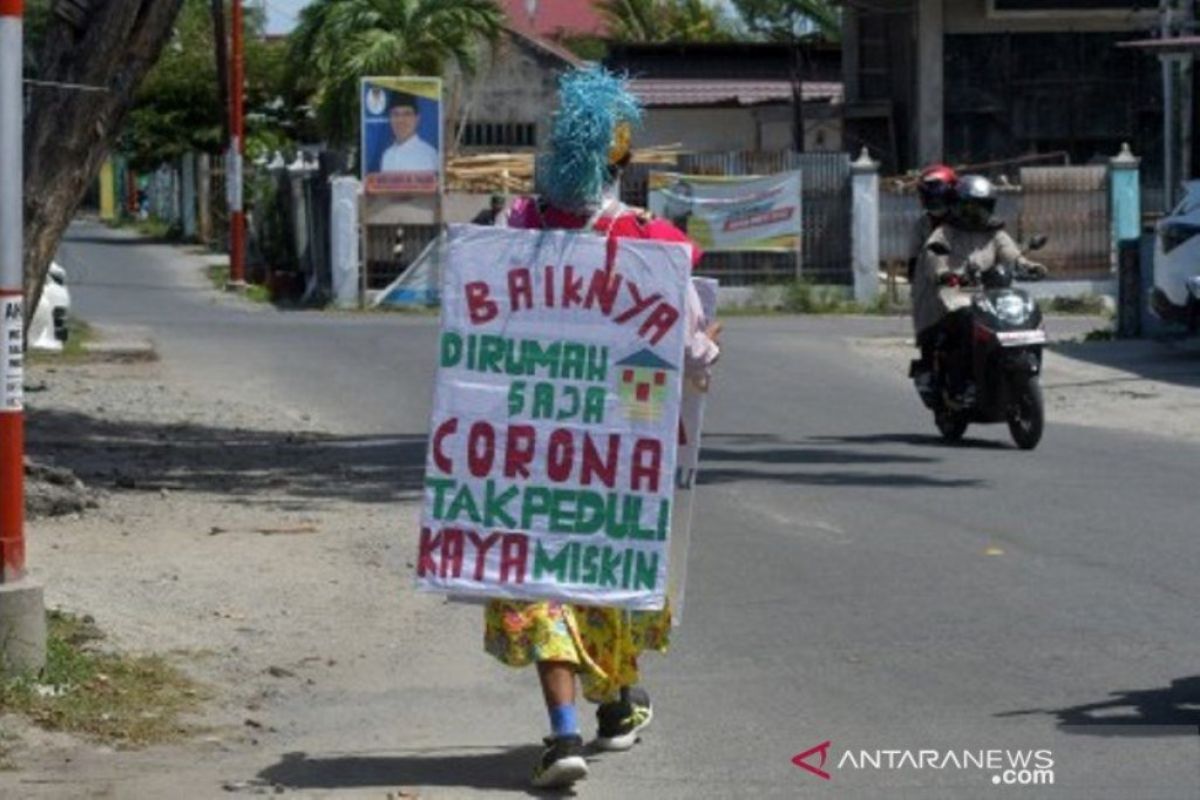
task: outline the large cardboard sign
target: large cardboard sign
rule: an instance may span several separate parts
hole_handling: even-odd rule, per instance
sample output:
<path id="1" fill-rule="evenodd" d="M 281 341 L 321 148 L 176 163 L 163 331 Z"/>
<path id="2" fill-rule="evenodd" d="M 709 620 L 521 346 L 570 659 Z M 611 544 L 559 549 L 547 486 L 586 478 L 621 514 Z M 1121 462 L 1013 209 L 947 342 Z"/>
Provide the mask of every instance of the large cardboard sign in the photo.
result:
<path id="1" fill-rule="evenodd" d="M 555 600 L 632 609 L 661 609 L 666 598 L 680 417 L 690 248 L 674 243 L 607 239 L 587 233 L 451 226 L 444 266 L 442 322 L 416 573 L 419 588 L 462 596 Z"/>
<path id="2" fill-rule="evenodd" d="M 430 195 L 439 193 L 442 179 L 442 84 L 439 78 L 366 77 L 361 80 L 361 110 L 362 168 L 364 189 L 367 194 Z"/>
<path id="3" fill-rule="evenodd" d="M 671 604 L 673 621 L 677 626 L 682 620 L 685 596 L 687 567 L 696 483 L 698 478 L 702 430 L 707 397 L 707 388 L 685 380 L 681 402 L 681 412 L 671 539 L 670 544 L 668 596 Z M 710 325 L 715 322 L 719 281 L 709 278 L 693 278 L 692 282 L 697 292 L 705 318 Z"/>

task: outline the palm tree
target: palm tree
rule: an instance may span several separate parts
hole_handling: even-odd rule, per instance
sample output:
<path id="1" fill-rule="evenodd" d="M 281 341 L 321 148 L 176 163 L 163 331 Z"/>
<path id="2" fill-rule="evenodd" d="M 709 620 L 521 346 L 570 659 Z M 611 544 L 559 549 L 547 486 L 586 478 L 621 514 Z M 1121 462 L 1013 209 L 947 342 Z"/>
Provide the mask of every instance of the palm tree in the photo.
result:
<path id="1" fill-rule="evenodd" d="M 617 41 L 636 42 L 725 41 L 733 38 L 733 25 L 722 10 L 711 0 L 596 0 L 595 5 L 608 24 L 611 37 Z"/>
<path id="2" fill-rule="evenodd" d="M 779 41 L 791 41 L 815 34 L 829 41 L 840 41 L 841 19 L 839 11 L 831 0 L 732 0 L 750 31 L 770 40 Z"/>
<path id="3" fill-rule="evenodd" d="M 497 38 L 504 16 L 494 0 L 316 0 L 302 10 L 298 25 L 290 39 L 290 57 L 294 72 L 312 81 L 318 121 L 331 142 L 344 145 L 353 141 L 357 128 L 358 92 L 359 78 L 371 75 L 440 75 L 450 63 L 469 76 L 476 70 L 480 40 Z"/>

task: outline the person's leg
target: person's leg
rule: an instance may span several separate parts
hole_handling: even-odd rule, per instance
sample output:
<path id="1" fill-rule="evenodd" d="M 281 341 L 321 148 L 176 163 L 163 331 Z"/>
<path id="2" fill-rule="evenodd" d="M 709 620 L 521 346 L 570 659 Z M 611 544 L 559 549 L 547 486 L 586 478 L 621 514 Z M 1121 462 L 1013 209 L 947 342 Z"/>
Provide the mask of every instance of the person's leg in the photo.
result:
<path id="1" fill-rule="evenodd" d="M 568 662 L 552 661 L 542 661 L 537 665 L 544 701 L 551 718 L 552 732 L 554 736 L 578 734 L 579 730 L 575 710 L 575 700 L 576 690 L 574 666 Z"/>
<path id="2" fill-rule="evenodd" d="M 535 768 L 532 780 L 534 786 L 540 788 L 563 787 L 587 777 L 588 769 L 582 754 L 582 739 L 580 735 L 575 706 L 575 671 L 573 663 L 558 661 L 540 661 L 537 665 L 543 696 L 550 718 L 552 733 L 545 741 L 546 747 L 538 764 Z"/>

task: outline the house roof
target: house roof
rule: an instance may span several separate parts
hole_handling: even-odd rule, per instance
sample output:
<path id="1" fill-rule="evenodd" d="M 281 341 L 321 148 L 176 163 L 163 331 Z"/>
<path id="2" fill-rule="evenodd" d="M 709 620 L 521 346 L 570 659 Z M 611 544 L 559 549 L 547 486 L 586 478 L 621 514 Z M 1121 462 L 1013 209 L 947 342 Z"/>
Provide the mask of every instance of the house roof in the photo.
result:
<path id="1" fill-rule="evenodd" d="M 644 348 L 617 362 L 617 366 L 621 366 L 667 370 L 674 370 L 677 368 L 660 357 L 648 348 Z"/>
<path id="2" fill-rule="evenodd" d="M 668 79 L 765 81 L 770 80 L 789 80 L 798 74 L 804 81 L 823 82 L 840 81 L 842 76 L 842 54 L 840 45 L 826 43 L 723 42 L 719 43 L 612 43 L 604 62 L 609 69 L 639 78 Z"/>
<path id="3" fill-rule="evenodd" d="M 528 10 L 529 0 L 501 0 L 500 4 L 506 13 L 510 25 L 518 31 L 544 37 L 556 37 L 578 35 L 603 35 L 607 32 L 605 22 L 591 0 L 537 0 L 533 3 L 535 10 L 531 16 Z"/>
<path id="4" fill-rule="evenodd" d="M 792 101 L 793 84 L 785 80 L 697 80 L 636 78 L 630 81 L 630 90 L 648 107 L 745 106 Z M 801 89 L 803 101 L 840 103 L 843 98 L 843 85 L 839 82 L 804 82 Z"/>
<path id="5" fill-rule="evenodd" d="M 532 33 L 520 29 L 510 24 L 505 24 L 504 29 L 516 39 L 527 43 L 531 46 L 567 63 L 573 66 L 579 66 L 583 64 L 582 60 L 569 50 L 555 42 Z"/>

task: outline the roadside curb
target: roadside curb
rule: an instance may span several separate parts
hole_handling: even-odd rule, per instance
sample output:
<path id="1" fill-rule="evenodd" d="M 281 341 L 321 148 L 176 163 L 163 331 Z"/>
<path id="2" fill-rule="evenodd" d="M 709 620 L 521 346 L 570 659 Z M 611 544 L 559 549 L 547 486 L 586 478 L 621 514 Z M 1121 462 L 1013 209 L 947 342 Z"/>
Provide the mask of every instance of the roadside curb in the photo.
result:
<path id="1" fill-rule="evenodd" d="M 94 338 L 83 345 L 83 351 L 91 356 L 107 360 L 136 361 L 154 361 L 159 357 L 147 327 L 134 325 L 94 324 L 91 329 Z"/>

